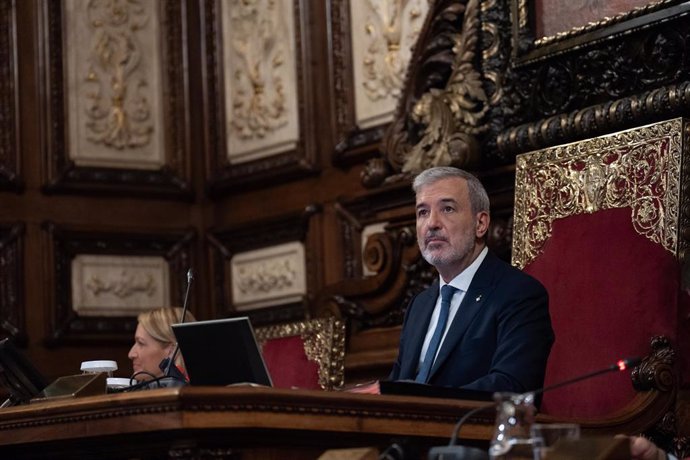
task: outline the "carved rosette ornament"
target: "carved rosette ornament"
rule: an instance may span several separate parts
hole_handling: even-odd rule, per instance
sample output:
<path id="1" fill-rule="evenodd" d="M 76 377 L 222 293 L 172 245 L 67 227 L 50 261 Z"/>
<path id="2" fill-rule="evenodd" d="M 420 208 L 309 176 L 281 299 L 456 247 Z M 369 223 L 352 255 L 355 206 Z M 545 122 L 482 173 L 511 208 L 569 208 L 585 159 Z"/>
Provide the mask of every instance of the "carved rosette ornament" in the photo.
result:
<path id="1" fill-rule="evenodd" d="M 267 326 L 256 330 L 257 339 L 261 345 L 267 341 L 273 339 L 300 336 L 304 344 L 304 350 L 308 360 L 315 362 L 319 365 L 319 385 L 326 391 L 342 385 L 344 380 L 345 327 L 343 321 L 330 317 L 277 325 Z"/>
<path id="2" fill-rule="evenodd" d="M 638 391 L 648 391 L 654 389 L 660 391 L 669 391 L 673 389 L 675 381 L 673 370 L 673 366 L 675 362 L 676 355 L 668 338 L 664 336 L 656 336 L 651 339 L 650 343 L 652 351 L 641 363 L 632 370 L 631 375 L 634 388 Z"/>
<path id="3" fill-rule="evenodd" d="M 674 366 L 676 359 L 676 353 L 671 344 L 670 340 L 664 336 L 654 336 L 650 342 L 652 352 L 631 372 L 632 384 L 637 391 L 647 391 L 654 390 L 664 392 L 673 391 L 677 386 L 678 381 L 674 371 Z M 679 436 L 679 428 L 683 426 L 684 420 L 677 404 L 669 410 L 653 427 L 643 434 L 648 437 L 656 444 L 665 450 L 674 454 L 679 458 L 686 458 L 690 453 L 689 437 Z"/>
<path id="4" fill-rule="evenodd" d="M 634 230 L 676 255 L 679 251 L 678 231 L 679 225 L 681 158 L 683 153 L 685 124 L 681 118 L 609 135 L 517 156 L 516 177 L 513 264 L 522 269 L 538 256 L 552 231 L 552 224 L 556 219 L 608 209 L 630 207 Z"/>
<path id="5" fill-rule="evenodd" d="M 453 165 L 459 167 L 470 168 L 477 165 L 479 158 L 479 143 L 476 137 L 488 129 L 484 119 L 489 106 L 489 102 L 479 64 L 479 38 L 481 29 L 479 0 L 441 1 L 434 4 L 415 49 L 410 66 L 415 72 L 409 75 L 404 96 L 400 103 L 396 116 L 384 139 L 384 156 L 394 175 L 386 178 L 387 168 L 381 166 L 380 161 L 372 161 L 362 173 L 363 184 L 368 187 L 377 186 L 384 182 L 395 182 L 433 166 Z M 484 27 L 484 33 L 491 35 L 492 27 Z M 483 53 L 485 59 L 490 50 Z"/>

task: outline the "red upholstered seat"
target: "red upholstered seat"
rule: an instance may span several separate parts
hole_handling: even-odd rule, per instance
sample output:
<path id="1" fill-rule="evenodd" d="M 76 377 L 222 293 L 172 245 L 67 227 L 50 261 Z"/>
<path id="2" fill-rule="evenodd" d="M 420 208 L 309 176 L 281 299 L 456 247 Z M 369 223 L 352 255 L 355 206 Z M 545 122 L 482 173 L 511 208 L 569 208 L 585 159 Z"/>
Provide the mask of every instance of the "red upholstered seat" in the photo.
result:
<path id="1" fill-rule="evenodd" d="M 256 328 L 256 336 L 262 347 L 262 353 L 275 387 L 279 388 L 330 389 L 342 385 L 344 378 L 345 327 L 343 322 L 332 318 L 322 318 Z"/>
<path id="2" fill-rule="evenodd" d="M 678 119 L 612 135 L 521 155 L 517 158 L 513 263 L 541 281 L 549 291 L 551 315 L 556 338 L 549 360 L 546 377 L 546 386 L 607 366 L 622 357 L 648 355 L 651 337 L 662 335 L 668 338 L 676 349 L 688 349 L 688 335 L 681 333 L 681 315 L 687 314 L 687 295 L 680 290 L 679 255 L 688 244 L 679 236 L 681 200 L 681 157 L 685 148 L 683 134 L 686 124 Z M 611 373 L 545 394 L 541 408 L 543 413 L 568 417 L 600 417 L 622 409 L 634 399 L 635 393 L 629 373 Z M 683 380 L 688 381 L 687 371 L 690 367 L 685 361 Z"/>

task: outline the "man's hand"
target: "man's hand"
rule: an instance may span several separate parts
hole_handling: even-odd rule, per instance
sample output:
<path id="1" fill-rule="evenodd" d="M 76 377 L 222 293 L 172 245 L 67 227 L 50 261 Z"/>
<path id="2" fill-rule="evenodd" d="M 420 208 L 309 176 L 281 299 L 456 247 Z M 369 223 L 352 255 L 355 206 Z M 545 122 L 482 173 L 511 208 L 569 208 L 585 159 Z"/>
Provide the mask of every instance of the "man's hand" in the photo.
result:
<path id="1" fill-rule="evenodd" d="M 359 384 L 353 386 L 347 387 L 342 388 L 341 391 L 353 393 L 364 394 L 380 394 L 380 388 L 379 381 L 370 382 Z"/>

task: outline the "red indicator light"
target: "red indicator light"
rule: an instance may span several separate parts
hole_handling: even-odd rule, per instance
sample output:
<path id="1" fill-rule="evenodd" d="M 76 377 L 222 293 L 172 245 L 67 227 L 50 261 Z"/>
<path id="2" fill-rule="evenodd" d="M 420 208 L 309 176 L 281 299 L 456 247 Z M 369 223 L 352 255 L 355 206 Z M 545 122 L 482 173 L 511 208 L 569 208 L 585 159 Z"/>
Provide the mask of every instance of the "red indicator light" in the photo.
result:
<path id="1" fill-rule="evenodd" d="M 617 365 L 620 371 L 622 371 L 626 369 L 627 368 L 627 364 L 626 364 L 625 360 L 619 360 L 617 363 Z"/>

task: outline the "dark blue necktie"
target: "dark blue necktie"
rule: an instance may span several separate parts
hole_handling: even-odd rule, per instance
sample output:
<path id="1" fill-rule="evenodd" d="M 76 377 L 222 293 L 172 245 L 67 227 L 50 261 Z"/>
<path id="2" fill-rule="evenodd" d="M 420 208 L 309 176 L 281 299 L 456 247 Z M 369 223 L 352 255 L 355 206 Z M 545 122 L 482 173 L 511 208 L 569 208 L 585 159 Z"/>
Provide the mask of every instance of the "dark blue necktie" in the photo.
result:
<path id="1" fill-rule="evenodd" d="M 450 285 L 446 285 L 441 288 L 441 306 L 438 321 L 430 342 L 420 369 L 415 380 L 417 383 L 426 383 L 427 381 L 434 361 L 448 320 L 451 300 L 457 288 Z"/>

